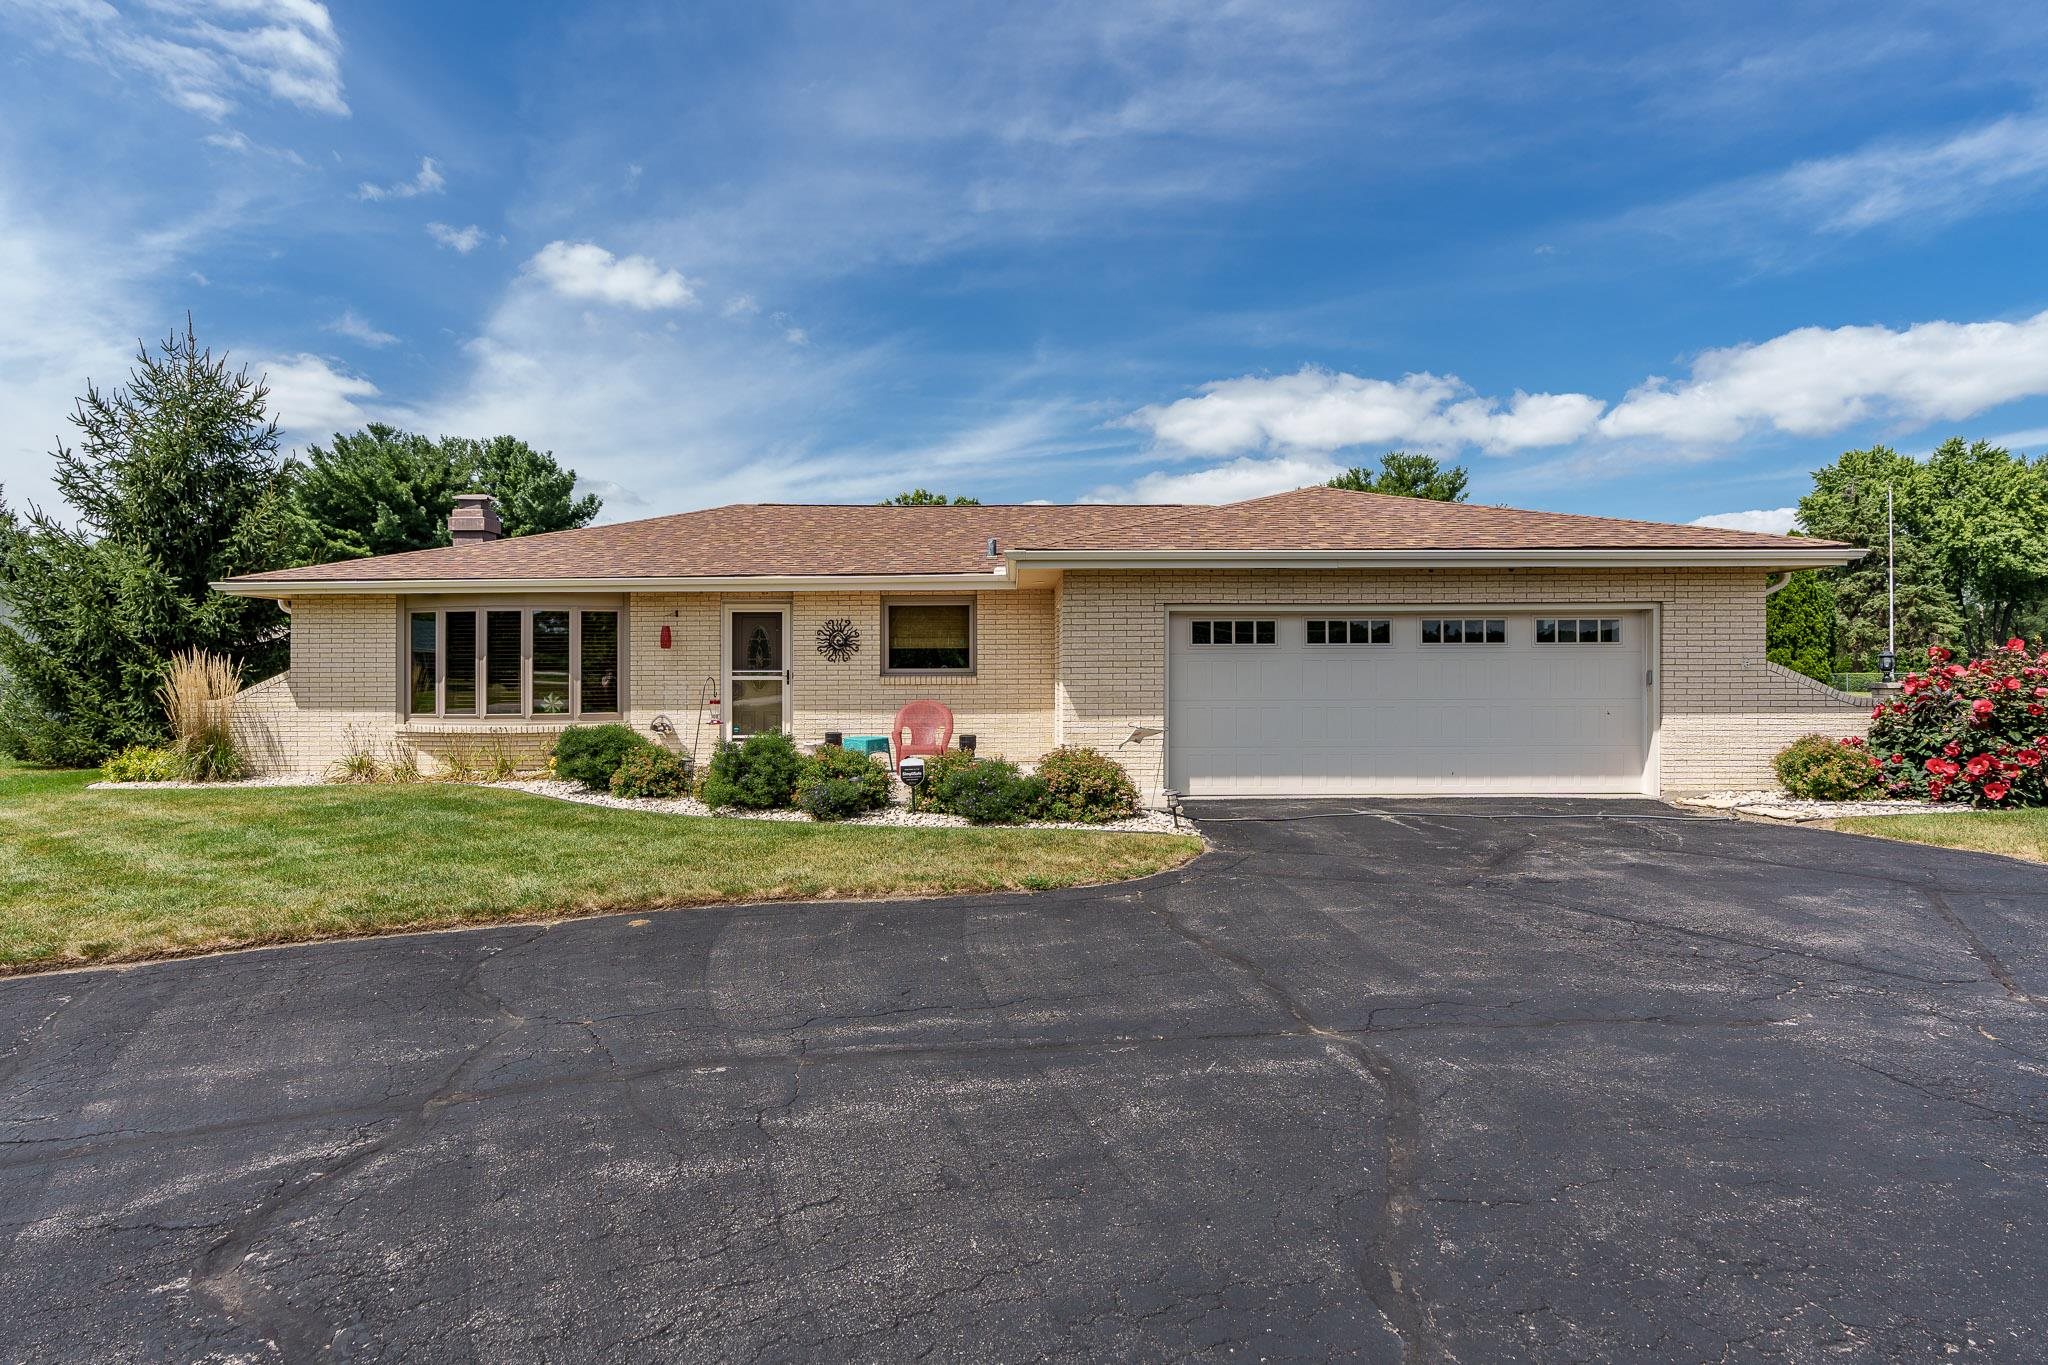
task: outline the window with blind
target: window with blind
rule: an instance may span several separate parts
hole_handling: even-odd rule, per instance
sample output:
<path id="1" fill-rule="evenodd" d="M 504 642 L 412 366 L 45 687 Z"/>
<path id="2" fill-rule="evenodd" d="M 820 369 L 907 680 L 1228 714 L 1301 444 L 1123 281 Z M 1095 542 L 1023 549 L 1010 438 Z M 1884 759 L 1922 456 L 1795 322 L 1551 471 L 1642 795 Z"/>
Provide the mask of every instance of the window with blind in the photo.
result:
<path id="1" fill-rule="evenodd" d="M 973 673 L 975 666 L 975 626 L 973 602 L 966 600 L 907 600 L 886 602 L 883 607 L 883 673 Z"/>
<path id="2" fill-rule="evenodd" d="M 488 607 L 412 611 L 407 619 L 409 713 L 418 716 L 538 719 L 611 718 L 619 713 L 621 690 L 620 613 L 615 609 L 564 607 Z"/>

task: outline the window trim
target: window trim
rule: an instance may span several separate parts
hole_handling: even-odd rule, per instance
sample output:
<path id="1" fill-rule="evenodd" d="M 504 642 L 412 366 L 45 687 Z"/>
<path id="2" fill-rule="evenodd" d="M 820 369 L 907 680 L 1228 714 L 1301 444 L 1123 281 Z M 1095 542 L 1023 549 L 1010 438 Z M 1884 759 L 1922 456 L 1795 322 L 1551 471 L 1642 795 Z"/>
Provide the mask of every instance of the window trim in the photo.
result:
<path id="1" fill-rule="evenodd" d="M 1278 646 L 1278 617 L 1246 616 L 1210 613 L 1189 618 L 1189 647 L 1198 649 L 1238 648 L 1240 643 L 1235 638 L 1235 624 L 1245 620 L 1253 626 L 1254 638 L 1241 644 L 1254 648 Z M 1214 626 L 1219 623 L 1231 626 L 1232 639 L 1228 641 L 1196 641 L 1192 630 L 1197 623 L 1209 626 L 1213 637 Z M 1258 640 L 1258 628 L 1262 625 L 1271 627 L 1270 638 Z"/>
<path id="2" fill-rule="evenodd" d="M 1458 646 L 1472 645 L 1504 647 L 1511 643 L 1508 638 L 1507 617 L 1470 617 L 1461 615 L 1455 617 L 1431 616 L 1419 616 L 1420 643 L 1425 646 L 1440 647 L 1454 644 Z M 1502 627 L 1499 641 L 1483 638 L 1476 640 L 1467 637 L 1464 626 L 1475 620 L 1482 622 L 1482 634 L 1491 633 L 1486 628 L 1497 623 Z M 1460 624 L 1460 640 L 1453 642 L 1442 639 L 1442 622 L 1455 621 Z M 1438 625 L 1438 639 L 1430 640 L 1427 628 L 1432 621 Z"/>
<path id="3" fill-rule="evenodd" d="M 880 602 L 881 644 L 879 659 L 879 677 L 963 678 L 977 676 L 980 657 L 978 638 L 978 600 L 973 596 L 930 596 L 920 595 L 884 596 Z M 894 668 L 890 666 L 890 626 L 893 609 L 899 606 L 964 606 L 967 610 L 967 665 L 963 668 Z"/>
<path id="4" fill-rule="evenodd" d="M 1342 616 L 1314 615 L 1304 619 L 1304 648 L 1390 647 L 1393 643 L 1393 618 L 1384 616 Z M 1351 624 L 1361 622 L 1368 626 L 1368 639 L 1352 639 Z M 1317 623 L 1324 624 L 1326 639 L 1319 641 L 1310 637 L 1307 627 Z M 1345 627 L 1345 638 L 1341 640 L 1327 639 L 1328 627 L 1333 624 Z M 1372 640 L 1373 627 L 1385 627 L 1386 639 Z"/>
<path id="5" fill-rule="evenodd" d="M 1535 644 L 1546 647 L 1589 645 L 1613 647 L 1627 644 L 1623 618 L 1612 616 L 1582 616 L 1575 614 L 1568 616 L 1534 617 Z M 1566 620 L 1573 621 L 1575 638 L 1569 642 L 1556 638 L 1558 625 Z M 1596 625 L 1595 638 L 1586 639 L 1578 628 L 1590 620 Z M 1552 627 L 1552 639 L 1545 640 L 1542 634 L 1543 626 L 1547 623 Z M 1600 638 L 1610 624 L 1615 631 L 1612 639 Z"/>
<path id="6" fill-rule="evenodd" d="M 628 677 L 629 610 L 625 602 L 570 598 L 532 598 L 508 600 L 494 597 L 462 600 L 431 598 L 402 601 L 399 613 L 400 647 L 399 656 L 401 723 L 473 723 L 483 728 L 513 724 L 572 724 L 588 720 L 602 724 L 623 720 L 629 708 Z M 569 706 L 563 711 L 534 710 L 533 616 L 535 612 L 565 611 L 569 619 Z M 616 708 L 602 711 L 587 710 L 582 703 L 581 651 L 584 614 L 607 613 L 616 616 Z M 516 711 L 488 711 L 487 686 L 489 652 L 487 612 L 518 611 L 520 618 L 519 682 L 520 708 Z M 447 619 L 450 614 L 476 614 L 474 661 L 475 709 L 450 713 L 447 704 Z M 413 710 L 412 669 L 412 619 L 419 615 L 433 615 L 435 660 L 434 709 L 430 712 Z"/>

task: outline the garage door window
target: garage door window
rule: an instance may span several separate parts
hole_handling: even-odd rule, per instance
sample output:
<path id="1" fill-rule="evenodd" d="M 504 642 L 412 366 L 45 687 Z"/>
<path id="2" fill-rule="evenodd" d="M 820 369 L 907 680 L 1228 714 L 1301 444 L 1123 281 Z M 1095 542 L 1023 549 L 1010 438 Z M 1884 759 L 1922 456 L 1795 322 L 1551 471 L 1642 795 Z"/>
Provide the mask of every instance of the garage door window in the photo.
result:
<path id="1" fill-rule="evenodd" d="M 1391 621 L 1384 619 L 1311 619 L 1306 622 L 1306 643 L 1313 646 L 1326 645 L 1386 645 L 1391 643 Z"/>
<path id="2" fill-rule="evenodd" d="M 1425 618 L 1422 622 L 1422 643 L 1426 645 L 1448 644 L 1502 644 L 1506 642 L 1505 619 L 1471 619 Z"/>
<path id="3" fill-rule="evenodd" d="M 1253 645 L 1273 645 L 1277 640 L 1276 621 L 1272 619 L 1241 619 L 1237 620 L 1197 620 L 1190 623 L 1190 643 L 1200 646 Z"/>
<path id="4" fill-rule="evenodd" d="M 1536 643 L 1544 645 L 1557 644 L 1621 644 L 1621 621 L 1616 618 L 1539 618 L 1536 623 Z"/>

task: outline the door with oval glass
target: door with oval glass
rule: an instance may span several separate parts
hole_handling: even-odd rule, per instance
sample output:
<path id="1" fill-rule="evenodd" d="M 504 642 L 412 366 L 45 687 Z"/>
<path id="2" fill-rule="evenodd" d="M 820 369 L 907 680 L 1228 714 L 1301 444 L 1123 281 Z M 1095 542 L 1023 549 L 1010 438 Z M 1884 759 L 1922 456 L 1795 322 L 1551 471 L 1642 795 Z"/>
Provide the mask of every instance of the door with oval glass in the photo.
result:
<path id="1" fill-rule="evenodd" d="M 736 740 L 769 730 L 788 730 L 790 719 L 790 683 L 787 610 L 780 607 L 727 607 L 726 649 L 731 738 Z"/>

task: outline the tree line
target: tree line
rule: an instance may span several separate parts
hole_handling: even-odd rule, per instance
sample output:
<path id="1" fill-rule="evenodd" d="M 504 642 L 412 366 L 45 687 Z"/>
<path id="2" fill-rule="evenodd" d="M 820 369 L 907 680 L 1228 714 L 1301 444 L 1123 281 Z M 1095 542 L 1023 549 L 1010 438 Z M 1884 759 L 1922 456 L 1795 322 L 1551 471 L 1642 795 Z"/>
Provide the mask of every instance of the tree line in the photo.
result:
<path id="1" fill-rule="evenodd" d="M 1768 600 L 1768 653 L 1772 660 L 1824 680 L 1835 672 L 1873 671 L 1886 644 L 1886 494 L 1889 487 L 1894 508 L 1897 637 L 1901 659 L 1917 657 L 1933 644 L 1976 654 L 2016 636 L 2034 640 L 2048 633 L 2048 456 L 2032 460 L 1991 443 L 1955 437 L 1921 460 L 1886 446 L 1850 451 L 1814 474 L 1813 489 L 1797 504 L 1798 532 L 1868 546 L 1873 553 L 1842 569 L 1801 573 Z"/>
<path id="2" fill-rule="evenodd" d="M 88 765 L 127 745 L 157 742 L 164 732 L 155 694 L 170 656 L 194 648 L 228 658 L 252 681 L 282 670 L 288 657 L 286 619 L 274 603 L 214 593 L 208 584 L 233 575 L 448 544 L 447 520 L 456 493 L 479 491 L 494 494 L 508 535 L 523 535 L 587 525 L 601 510 L 598 497 L 574 493 L 575 473 L 516 437 L 430 439 L 377 423 L 292 459 L 283 454 L 263 381 L 199 344 L 188 320 L 185 330 L 153 348 L 141 347 L 127 384 L 106 391 L 89 383 L 71 418 L 77 442 L 52 451 L 56 487 L 71 511 L 69 521 L 33 506 L 18 513 L 0 500 L 0 754 L 47 764 Z"/>

